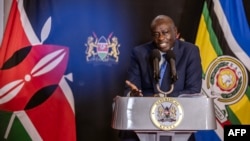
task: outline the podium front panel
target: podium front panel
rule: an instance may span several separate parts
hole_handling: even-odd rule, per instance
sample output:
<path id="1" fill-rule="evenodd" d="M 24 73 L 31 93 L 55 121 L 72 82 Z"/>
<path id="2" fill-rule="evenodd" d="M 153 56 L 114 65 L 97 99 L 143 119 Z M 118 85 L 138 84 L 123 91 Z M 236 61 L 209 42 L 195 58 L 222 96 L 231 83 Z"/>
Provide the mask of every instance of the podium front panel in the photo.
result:
<path id="1" fill-rule="evenodd" d="M 161 97 L 123 97 L 117 96 L 114 101 L 112 125 L 113 129 L 124 130 L 150 131 L 163 130 L 157 126 L 152 118 L 152 109 L 160 102 L 165 99 Z M 181 119 L 178 124 L 174 126 L 171 130 L 178 131 L 187 131 L 208 130 L 212 130 L 216 129 L 215 115 L 214 110 L 214 104 L 212 99 L 205 97 L 191 97 L 193 98 L 187 97 L 177 98 L 171 97 L 173 98 L 168 98 L 178 103 L 178 107 L 182 109 L 179 113 Z"/>

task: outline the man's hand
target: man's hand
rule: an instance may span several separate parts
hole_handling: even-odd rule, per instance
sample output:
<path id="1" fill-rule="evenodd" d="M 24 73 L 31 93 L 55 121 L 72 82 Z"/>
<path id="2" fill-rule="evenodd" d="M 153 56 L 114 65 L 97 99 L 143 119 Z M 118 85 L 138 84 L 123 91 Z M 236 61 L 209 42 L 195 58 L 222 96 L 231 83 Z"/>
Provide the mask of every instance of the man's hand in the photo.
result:
<path id="1" fill-rule="evenodd" d="M 127 80 L 125 81 L 126 83 L 130 88 L 131 89 L 130 96 L 139 97 L 137 96 L 142 97 L 143 96 L 142 91 L 137 88 L 137 86 L 136 86 L 132 83 L 129 81 Z"/>

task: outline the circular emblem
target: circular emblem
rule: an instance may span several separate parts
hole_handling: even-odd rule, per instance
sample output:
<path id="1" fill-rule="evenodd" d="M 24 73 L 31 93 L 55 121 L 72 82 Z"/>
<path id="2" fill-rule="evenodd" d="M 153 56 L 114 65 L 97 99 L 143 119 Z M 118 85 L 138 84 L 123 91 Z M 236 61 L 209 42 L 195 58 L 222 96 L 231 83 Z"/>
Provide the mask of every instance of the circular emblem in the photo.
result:
<path id="1" fill-rule="evenodd" d="M 151 119 L 155 126 L 163 130 L 169 130 L 173 129 L 178 126 L 181 121 L 183 117 L 183 111 L 182 107 L 179 102 L 172 98 L 168 97 L 165 97 L 158 100 L 152 105 L 150 115 L 151 115 Z"/>
<path id="2" fill-rule="evenodd" d="M 211 97 L 218 97 L 218 101 L 230 104 L 237 102 L 244 94 L 246 90 L 248 82 L 248 79 L 246 70 L 243 64 L 238 60 L 237 59 L 230 56 L 221 56 L 217 58 L 209 65 L 206 75 L 206 84 L 207 88 L 211 90 L 210 95 L 211 93 Z"/>

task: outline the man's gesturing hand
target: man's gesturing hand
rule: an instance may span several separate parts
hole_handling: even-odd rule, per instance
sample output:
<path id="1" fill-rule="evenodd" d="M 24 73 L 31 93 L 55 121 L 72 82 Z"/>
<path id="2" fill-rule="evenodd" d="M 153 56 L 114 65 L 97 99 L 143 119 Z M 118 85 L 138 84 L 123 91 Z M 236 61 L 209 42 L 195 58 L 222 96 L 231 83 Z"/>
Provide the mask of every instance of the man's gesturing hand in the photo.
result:
<path id="1" fill-rule="evenodd" d="M 143 96 L 142 91 L 137 88 L 137 86 L 136 86 L 132 83 L 129 81 L 127 80 L 125 81 L 126 83 L 130 88 L 131 89 L 130 96 L 132 96 L 139 97 L 137 96 L 142 97 Z"/>

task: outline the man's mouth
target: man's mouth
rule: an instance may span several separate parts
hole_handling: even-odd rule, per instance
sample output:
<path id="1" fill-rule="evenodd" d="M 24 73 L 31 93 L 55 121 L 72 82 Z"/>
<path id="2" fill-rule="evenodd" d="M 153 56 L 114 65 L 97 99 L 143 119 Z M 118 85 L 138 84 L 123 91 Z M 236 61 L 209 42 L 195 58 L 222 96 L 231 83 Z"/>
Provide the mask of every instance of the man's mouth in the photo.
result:
<path id="1" fill-rule="evenodd" d="M 162 47 L 166 47 L 168 45 L 165 43 L 160 43 L 159 46 Z"/>

